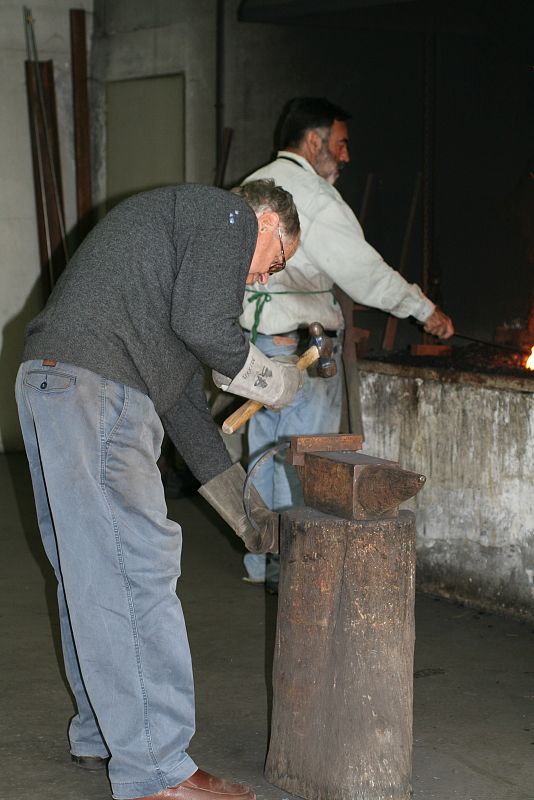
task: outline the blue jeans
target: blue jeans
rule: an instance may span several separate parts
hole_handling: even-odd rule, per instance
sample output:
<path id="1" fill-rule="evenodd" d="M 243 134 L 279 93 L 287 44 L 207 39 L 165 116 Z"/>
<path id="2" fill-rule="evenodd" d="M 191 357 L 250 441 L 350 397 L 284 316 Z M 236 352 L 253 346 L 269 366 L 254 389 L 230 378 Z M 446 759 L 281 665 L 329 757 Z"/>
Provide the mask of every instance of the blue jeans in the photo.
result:
<path id="1" fill-rule="evenodd" d="M 39 525 L 44 547 L 58 580 L 58 599 L 65 670 L 78 708 L 68 730 L 72 754 L 110 757 L 109 774 L 114 797 L 122 800 L 152 794 L 187 779 L 197 768 L 185 751 L 194 732 L 194 693 L 190 653 L 181 606 L 175 591 L 180 570 L 181 526 L 169 520 L 157 463 L 163 434 L 162 426 L 150 398 L 138 391 L 75 366 L 58 362 L 54 367 L 43 366 L 43 361 L 29 361 L 20 366 L 16 389 L 20 420 L 33 483 Z"/>
<path id="2" fill-rule="evenodd" d="M 250 457 L 249 470 L 267 449 L 296 435 L 310 435 L 326 433 L 337 434 L 340 428 L 342 400 L 342 341 L 339 337 L 334 343 L 334 354 L 338 370 L 336 376 L 328 378 L 318 377 L 313 369 L 305 373 L 304 384 L 291 403 L 279 412 L 263 409 L 250 420 L 248 428 L 248 442 Z M 294 468 L 287 464 L 284 453 L 261 464 L 254 478 L 254 484 L 265 502 L 271 509 L 281 511 L 295 505 L 303 504 L 302 490 Z M 293 340 L 293 344 L 280 344 L 275 341 L 281 337 L 259 334 L 255 345 L 269 357 L 295 354 L 299 343 L 298 335 L 293 332 L 282 336 Z M 261 562 L 265 563 L 265 556 L 247 556 L 247 568 L 258 576 L 261 571 Z"/>

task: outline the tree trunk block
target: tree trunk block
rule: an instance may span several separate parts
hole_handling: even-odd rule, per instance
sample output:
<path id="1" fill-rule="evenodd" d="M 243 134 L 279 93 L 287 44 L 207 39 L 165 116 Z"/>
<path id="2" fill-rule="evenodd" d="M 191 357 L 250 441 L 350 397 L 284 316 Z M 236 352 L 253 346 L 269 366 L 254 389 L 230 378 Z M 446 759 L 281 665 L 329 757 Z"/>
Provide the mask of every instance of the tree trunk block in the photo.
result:
<path id="1" fill-rule="evenodd" d="M 276 645 L 273 670 L 273 710 L 271 736 L 265 772 L 267 780 L 289 792 L 311 800 L 407 800 L 411 795 L 412 718 L 414 627 L 415 519 L 411 512 L 401 511 L 397 519 L 366 521 L 341 519 L 307 508 L 289 510 L 283 515 L 281 534 L 281 566 Z"/>

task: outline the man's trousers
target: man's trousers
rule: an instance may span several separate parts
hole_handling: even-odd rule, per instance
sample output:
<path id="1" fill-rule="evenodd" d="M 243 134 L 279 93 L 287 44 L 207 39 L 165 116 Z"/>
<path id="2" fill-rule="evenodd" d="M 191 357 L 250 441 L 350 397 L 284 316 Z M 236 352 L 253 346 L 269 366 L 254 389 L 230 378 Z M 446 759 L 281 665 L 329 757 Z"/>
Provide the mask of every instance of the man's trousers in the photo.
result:
<path id="1" fill-rule="evenodd" d="M 194 693 L 190 654 L 181 605 L 175 593 L 180 570 L 181 528 L 169 519 L 157 463 L 164 430 L 149 397 L 136 390 L 70 364 L 27 361 L 19 369 L 16 392 L 22 430 L 32 478 L 38 521 L 44 547 L 58 579 L 58 600 L 65 669 L 78 708 L 68 730 L 72 754 L 110 757 L 109 772 L 114 798 L 132 798 L 151 794 L 189 778 L 197 768 L 185 751 L 194 732 Z"/>
<path id="2" fill-rule="evenodd" d="M 315 370 L 306 371 L 303 386 L 290 404 L 277 412 L 264 408 L 250 420 L 248 429 L 249 469 L 267 449 L 296 435 L 310 435 L 326 433 L 338 434 L 341 419 L 342 391 L 341 340 L 335 340 L 334 355 L 338 368 L 336 376 L 328 378 L 317 377 Z M 284 454 L 262 464 L 254 478 L 254 483 L 265 502 L 271 509 L 280 511 L 303 502 L 301 489 L 295 470 L 287 464 Z M 294 332 L 281 336 L 258 335 L 256 345 L 267 355 L 273 358 L 296 354 L 299 342 L 298 332 Z"/>

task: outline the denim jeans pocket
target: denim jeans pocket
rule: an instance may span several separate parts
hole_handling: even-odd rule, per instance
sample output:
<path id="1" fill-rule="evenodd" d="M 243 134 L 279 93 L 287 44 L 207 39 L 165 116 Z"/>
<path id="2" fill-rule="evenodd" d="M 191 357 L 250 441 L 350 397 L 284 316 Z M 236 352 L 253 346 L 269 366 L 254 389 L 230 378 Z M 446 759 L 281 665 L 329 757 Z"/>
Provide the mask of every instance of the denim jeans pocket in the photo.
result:
<path id="1" fill-rule="evenodd" d="M 40 370 L 31 370 L 24 376 L 24 385 L 44 393 L 55 393 L 64 392 L 72 388 L 76 383 L 76 376 L 64 372 L 50 371 L 42 369 Z"/>
<path id="2" fill-rule="evenodd" d="M 126 415 L 128 405 L 129 391 L 125 385 L 114 381 L 106 380 L 104 386 L 103 423 L 104 437 L 108 445 L 110 444 L 117 433 Z"/>

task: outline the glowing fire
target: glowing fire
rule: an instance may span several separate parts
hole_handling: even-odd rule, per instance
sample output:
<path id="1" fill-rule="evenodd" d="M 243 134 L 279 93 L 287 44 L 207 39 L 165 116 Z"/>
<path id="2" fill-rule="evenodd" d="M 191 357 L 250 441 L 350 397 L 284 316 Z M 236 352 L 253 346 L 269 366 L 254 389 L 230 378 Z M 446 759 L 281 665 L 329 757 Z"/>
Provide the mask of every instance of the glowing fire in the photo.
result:
<path id="1" fill-rule="evenodd" d="M 534 370 L 534 345 L 531 350 L 531 354 L 528 358 L 525 365 L 527 369 L 532 370 Z"/>

